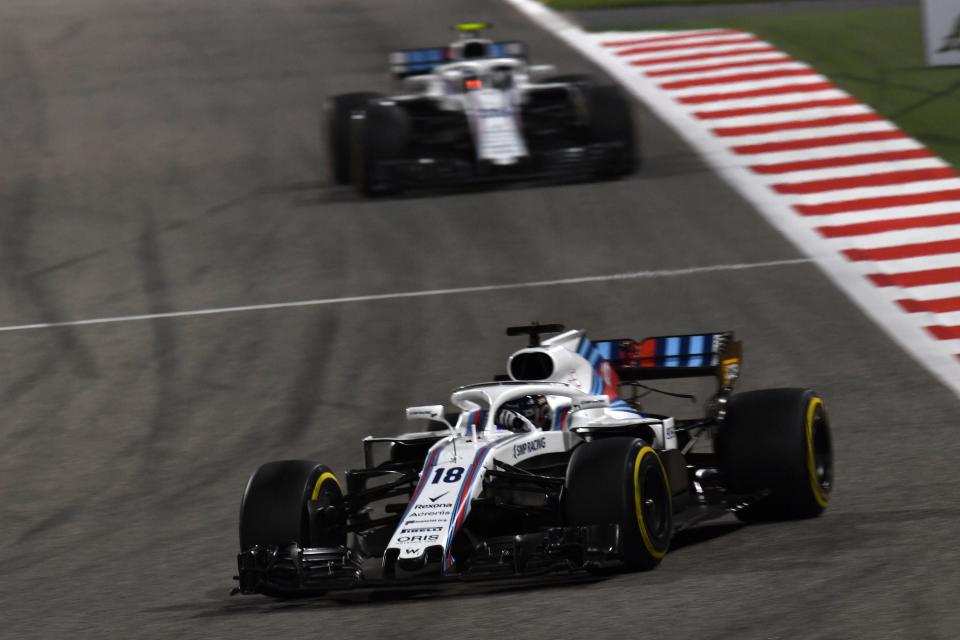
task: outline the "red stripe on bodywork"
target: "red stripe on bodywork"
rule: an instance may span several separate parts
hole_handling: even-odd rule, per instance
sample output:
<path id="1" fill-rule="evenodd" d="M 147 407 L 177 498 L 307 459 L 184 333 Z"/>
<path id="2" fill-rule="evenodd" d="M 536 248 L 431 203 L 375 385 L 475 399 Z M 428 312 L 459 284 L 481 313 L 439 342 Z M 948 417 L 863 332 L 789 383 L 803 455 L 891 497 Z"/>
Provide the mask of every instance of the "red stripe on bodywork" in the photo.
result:
<path id="1" fill-rule="evenodd" d="M 660 84 L 660 88 L 667 90 L 673 90 L 693 87 L 735 83 L 798 76 L 813 75 L 817 73 L 814 69 L 801 69 L 774 70 L 725 76 L 674 81 Z"/>
<path id="2" fill-rule="evenodd" d="M 812 148 L 850 144 L 864 142 L 888 140 L 906 138 L 906 134 L 898 130 L 893 130 L 832 136 L 748 145 L 733 147 L 732 151 L 738 154 L 756 154 L 808 149 Z"/>
<path id="3" fill-rule="evenodd" d="M 960 282 L 960 266 L 947 268 L 888 274 L 871 274 L 867 276 L 876 286 L 884 287 L 889 286 L 907 287 L 924 286 Z"/>
<path id="4" fill-rule="evenodd" d="M 428 459 L 421 474 L 421 477 L 413 493 L 406 509 L 400 521 L 405 520 L 418 497 L 421 493 L 438 458 L 442 448 L 442 446 L 434 451 Z"/>
<path id="5" fill-rule="evenodd" d="M 763 53 L 779 53 L 778 49 L 767 46 L 765 47 L 755 47 L 731 50 L 722 52 L 703 53 L 652 59 L 638 60 L 631 60 L 630 64 L 636 66 L 649 66 L 679 62 L 693 61 L 714 58 L 731 57 L 741 55 L 745 55 Z"/>
<path id="6" fill-rule="evenodd" d="M 793 84 L 727 93 L 701 94 L 681 97 L 677 100 L 683 104 L 699 104 L 722 101 L 797 93 L 806 93 L 834 89 L 835 85 L 829 82 Z"/>
<path id="7" fill-rule="evenodd" d="M 930 299 L 926 300 L 902 299 L 896 301 L 902 309 L 910 313 L 924 312 L 937 313 L 946 313 L 960 311 L 960 297 L 949 297 L 951 298 Z"/>
<path id="8" fill-rule="evenodd" d="M 934 215 L 891 219 L 843 225 L 817 227 L 817 231 L 824 237 L 831 238 L 865 235 L 916 228 L 932 227 L 954 225 L 960 225 L 960 212 Z"/>
<path id="9" fill-rule="evenodd" d="M 960 200 L 960 189 L 903 195 L 860 199 L 827 203 L 815 205 L 794 205 L 794 210 L 803 215 L 825 215 L 884 208 Z"/>
<path id="10" fill-rule="evenodd" d="M 884 119 L 875 113 L 864 113 L 851 115 L 830 117 L 807 120 L 794 120 L 781 122 L 733 127 L 722 127 L 711 130 L 716 135 L 722 137 L 753 135 L 809 128 L 831 127 L 848 124 L 879 121 Z"/>
<path id="11" fill-rule="evenodd" d="M 776 184 L 771 187 L 777 192 L 784 194 L 806 194 L 847 189 L 883 186 L 956 178 L 958 174 L 951 167 L 929 168 L 890 172 L 801 182 Z"/>
<path id="12" fill-rule="evenodd" d="M 863 261 L 867 260 L 876 261 L 904 259 L 925 256 L 947 254 L 960 252 L 960 239 L 946 240 L 867 249 L 848 249 L 841 252 L 851 261 Z"/>
<path id="13" fill-rule="evenodd" d="M 862 154 L 847 156 L 838 156 L 827 158 L 751 166 L 750 169 L 756 173 L 763 174 L 777 174 L 853 165 L 934 157 L 932 152 L 924 148 L 907 150 Z"/>
<path id="14" fill-rule="evenodd" d="M 764 59 L 731 62 L 655 70 L 644 72 L 647 77 L 660 77 L 693 73 L 710 72 L 710 71 L 766 65 L 772 65 L 785 64 L 797 62 L 796 60 L 787 56 L 783 56 Z"/>
<path id="15" fill-rule="evenodd" d="M 646 339 L 641 342 L 639 348 L 640 366 L 654 366 L 654 360 L 656 356 L 656 350 L 657 344 L 656 339 Z"/>

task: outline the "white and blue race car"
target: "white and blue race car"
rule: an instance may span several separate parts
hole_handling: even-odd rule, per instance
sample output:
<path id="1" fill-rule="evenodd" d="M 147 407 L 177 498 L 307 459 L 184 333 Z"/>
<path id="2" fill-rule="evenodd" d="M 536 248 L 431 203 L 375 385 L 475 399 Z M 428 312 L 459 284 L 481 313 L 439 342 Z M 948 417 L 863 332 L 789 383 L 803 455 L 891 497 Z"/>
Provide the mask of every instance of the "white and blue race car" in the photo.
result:
<path id="1" fill-rule="evenodd" d="M 636 150 L 634 127 L 629 102 L 616 86 L 599 85 L 586 75 L 542 77 L 554 71 L 550 65 L 528 65 L 526 46 L 520 42 L 497 42 L 479 37 L 485 23 L 456 25 L 462 37 L 448 46 L 400 51 L 390 54 L 390 69 L 398 87 L 392 96 L 363 92 L 336 95 L 328 101 L 323 122 L 331 176 L 339 184 L 352 184 L 364 195 L 395 193 L 409 186 L 443 185 L 529 177 L 614 178 L 634 171 Z"/>
<path id="2" fill-rule="evenodd" d="M 827 508 L 833 479 L 830 427 L 823 401 L 815 392 L 797 387 L 732 394 L 741 364 L 741 346 L 729 333 L 592 341 L 580 330 L 563 331 L 561 324 L 508 328 L 508 335 L 530 335 L 530 345 L 509 357 L 507 372 L 495 381 L 461 387 L 449 399 L 458 412 L 450 415 L 442 404 L 407 408 L 407 419 L 424 422 L 426 430 L 390 437 L 369 437 L 364 440 L 365 468 L 347 471 L 343 482 L 327 466 L 302 459 L 263 464 L 249 479 L 240 510 L 239 592 L 284 597 L 322 593 L 357 587 L 534 575 L 560 571 L 648 570 L 660 564 L 676 531 L 731 512 L 744 521 L 814 517 Z M 718 382 L 704 418 L 682 420 L 649 412 L 634 398 L 653 379 L 711 376 Z"/>

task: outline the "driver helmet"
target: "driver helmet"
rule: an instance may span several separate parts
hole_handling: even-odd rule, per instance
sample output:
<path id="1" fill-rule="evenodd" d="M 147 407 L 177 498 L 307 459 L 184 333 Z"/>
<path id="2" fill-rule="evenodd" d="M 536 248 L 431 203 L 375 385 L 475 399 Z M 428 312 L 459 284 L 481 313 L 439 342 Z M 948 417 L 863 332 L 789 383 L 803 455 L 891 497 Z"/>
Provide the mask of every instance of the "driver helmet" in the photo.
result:
<path id="1" fill-rule="evenodd" d="M 513 70 L 508 67 L 495 67 L 490 73 L 491 84 L 495 89 L 505 90 L 511 88 L 513 85 Z"/>
<path id="2" fill-rule="evenodd" d="M 516 418 L 521 415 L 536 427 L 542 430 L 550 430 L 553 418 L 553 412 L 545 396 L 541 395 L 528 395 L 504 404 L 498 414 L 496 422 L 498 427 L 510 430 L 524 430 L 524 426 L 521 420 Z"/>

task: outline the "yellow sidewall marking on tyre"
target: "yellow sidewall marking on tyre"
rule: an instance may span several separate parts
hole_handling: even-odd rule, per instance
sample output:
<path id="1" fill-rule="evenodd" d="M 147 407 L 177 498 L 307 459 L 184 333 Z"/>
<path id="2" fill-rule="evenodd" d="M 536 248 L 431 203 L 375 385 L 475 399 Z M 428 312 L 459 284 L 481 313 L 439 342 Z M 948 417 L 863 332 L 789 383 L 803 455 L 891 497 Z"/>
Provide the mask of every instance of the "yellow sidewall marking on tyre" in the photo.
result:
<path id="1" fill-rule="evenodd" d="M 814 455 L 814 442 L 813 425 L 817 407 L 822 407 L 822 400 L 818 397 L 813 397 L 809 403 L 806 418 L 805 430 L 806 434 L 807 452 L 807 464 L 808 474 L 813 496 L 818 505 L 823 508 L 827 507 L 829 498 L 824 492 L 819 482 Z"/>
<path id="2" fill-rule="evenodd" d="M 644 545 L 649 554 L 656 559 L 660 559 L 666 554 L 666 549 L 662 550 L 657 550 L 652 542 L 643 519 L 642 502 L 639 473 L 643 457 L 648 454 L 653 454 L 660 468 L 662 478 L 666 487 L 667 499 L 667 509 L 672 509 L 671 496 L 670 497 L 669 484 L 664 467 L 653 449 L 648 446 L 644 446 L 638 453 L 635 461 L 634 468 L 635 510 L 638 524 Z"/>
<path id="3" fill-rule="evenodd" d="M 319 497 L 322 485 L 326 480 L 331 480 L 340 488 L 338 480 L 332 472 L 324 472 L 319 477 L 313 489 L 311 496 L 311 500 L 317 500 Z"/>

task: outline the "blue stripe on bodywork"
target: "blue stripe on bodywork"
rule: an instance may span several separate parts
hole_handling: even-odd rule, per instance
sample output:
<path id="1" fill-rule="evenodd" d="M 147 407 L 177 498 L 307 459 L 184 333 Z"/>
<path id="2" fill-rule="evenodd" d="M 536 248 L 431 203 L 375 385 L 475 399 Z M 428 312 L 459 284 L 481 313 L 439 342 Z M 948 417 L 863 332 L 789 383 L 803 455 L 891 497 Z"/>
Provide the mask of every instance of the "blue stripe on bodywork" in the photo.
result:
<path id="1" fill-rule="evenodd" d="M 584 336 L 581 338 L 577 348 L 577 353 L 585 358 L 592 345 L 590 340 Z"/>
<path id="2" fill-rule="evenodd" d="M 407 518 L 415 503 L 427 482 L 430 474 L 435 466 L 441 452 L 446 446 L 445 445 L 435 449 L 428 459 L 422 471 L 420 479 L 408 504 L 407 507 L 400 520 L 401 523 Z"/>
<path id="3" fill-rule="evenodd" d="M 678 337 L 669 337 L 665 339 L 665 347 L 664 354 L 666 357 L 664 361 L 664 366 L 669 367 L 675 367 L 680 365 L 678 355 L 680 354 L 681 344 L 681 339 Z"/>
<path id="4" fill-rule="evenodd" d="M 706 337 L 702 335 L 690 336 L 689 350 L 687 351 L 691 354 L 687 362 L 687 366 L 694 367 L 698 367 L 703 366 L 704 359 L 702 354 L 704 353 Z"/>
<path id="5" fill-rule="evenodd" d="M 603 358 L 607 360 L 612 360 L 612 351 L 613 343 L 610 341 L 605 341 L 603 342 L 595 343 L 594 345 L 596 350 L 601 356 Z"/>
<path id="6" fill-rule="evenodd" d="M 634 407 L 622 399 L 618 399 L 610 403 L 610 408 L 617 411 L 636 413 L 639 414 L 639 411 Z"/>

